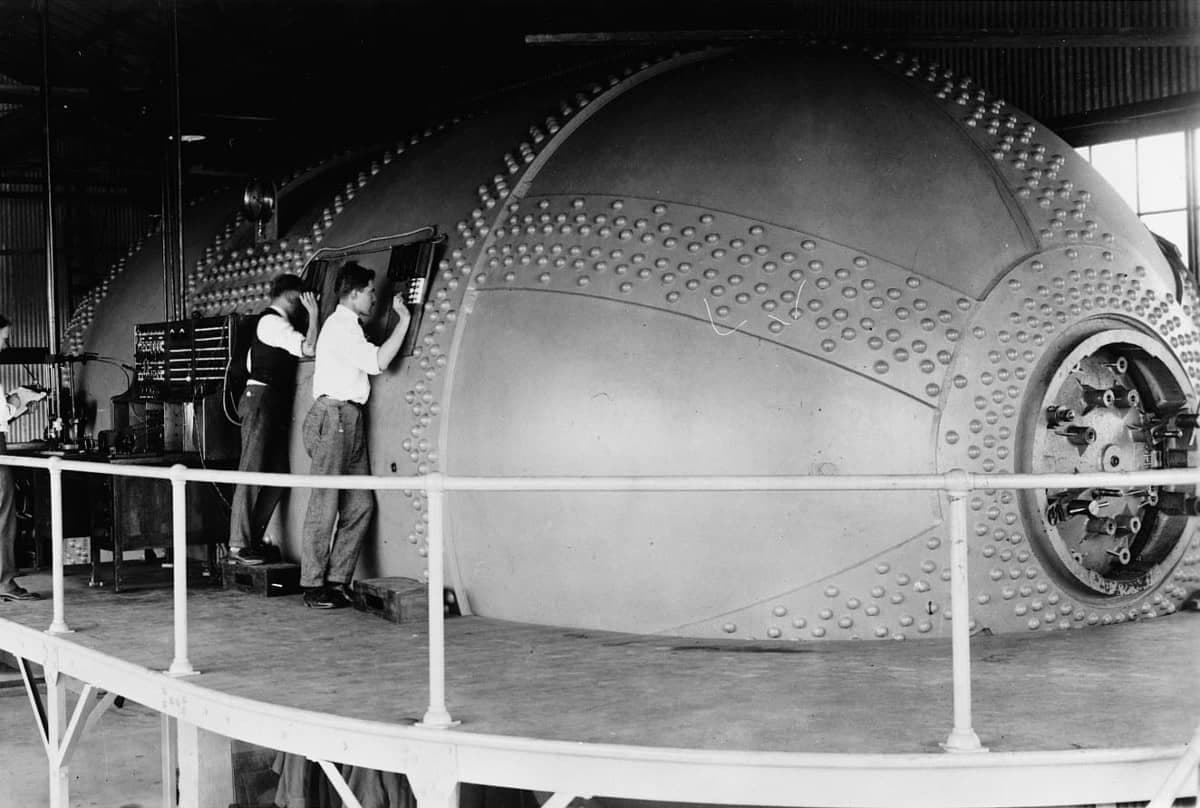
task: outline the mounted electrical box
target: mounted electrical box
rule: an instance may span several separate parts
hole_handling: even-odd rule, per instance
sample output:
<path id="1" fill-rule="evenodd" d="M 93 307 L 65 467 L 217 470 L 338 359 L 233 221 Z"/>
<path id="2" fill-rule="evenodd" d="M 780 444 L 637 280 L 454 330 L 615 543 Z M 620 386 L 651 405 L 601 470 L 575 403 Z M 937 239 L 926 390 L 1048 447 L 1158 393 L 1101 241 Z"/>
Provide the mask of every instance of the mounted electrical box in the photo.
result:
<path id="1" fill-rule="evenodd" d="M 131 392 L 133 397 L 141 400 L 190 401 L 220 390 L 236 339 L 237 318 L 230 316 L 192 319 L 135 325 L 134 380 Z"/>

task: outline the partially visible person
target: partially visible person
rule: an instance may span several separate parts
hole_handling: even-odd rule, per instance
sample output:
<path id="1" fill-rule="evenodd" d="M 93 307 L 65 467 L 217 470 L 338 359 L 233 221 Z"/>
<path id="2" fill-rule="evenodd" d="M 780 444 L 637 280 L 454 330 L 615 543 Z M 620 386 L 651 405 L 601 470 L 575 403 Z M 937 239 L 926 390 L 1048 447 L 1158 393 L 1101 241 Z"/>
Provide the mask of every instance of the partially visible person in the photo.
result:
<path id="1" fill-rule="evenodd" d="M 18 571 L 15 551 L 18 529 L 15 502 L 15 487 L 12 467 L 0 465 L 0 601 L 40 599 L 40 595 L 25 589 L 15 582 Z M 26 388 L 18 388 L 10 394 L 6 390 L 0 381 L 0 453 L 7 453 L 8 424 L 28 411 L 31 406 L 45 399 L 45 392 L 36 393 Z M 11 324 L 7 317 L 0 313 L 0 350 L 7 349 L 10 337 Z"/>
<path id="2" fill-rule="evenodd" d="M 388 367 L 401 349 L 411 318 L 401 294 L 394 295 L 391 307 L 399 319 L 379 347 L 366 340 L 360 321 L 370 315 L 376 304 L 375 272 L 351 261 L 339 270 L 336 285 L 338 305 L 325 321 L 317 342 L 312 388 L 314 401 L 303 425 L 304 444 L 312 460 L 311 474 L 371 474 L 365 436 L 364 408 L 371 391 L 369 377 Z M 312 489 L 303 528 L 301 567 L 301 583 L 306 607 L 321 609 L 341 608 L 351 604 L 349 587 L 363 540 L 376 510 L 373 491 L 365 490 Z"/>
<path id="3" fill-rule="evenodd" d="M 237 409 L 241 422 L 241 450 L 238 471 L 287 473 L 288 469 L 288 447 L 297 363 L 300 358 L 314 356 L 318 327 L 316 295 L 303 290 L 302 280 L 294 274 L 283 274 L 274 279 L 270 292 L 272 302 L 259 316 L 246 360 L 248 379 Z M 229 542 L 230 558 L 242 564 L 259 565 L 266 559 L 263 536 L 285 489 L 238 484 L 233 495 Z M 297 327 L 297 316 L 302 310 L 307 311 L 307 323 L 304 334 Z"/>

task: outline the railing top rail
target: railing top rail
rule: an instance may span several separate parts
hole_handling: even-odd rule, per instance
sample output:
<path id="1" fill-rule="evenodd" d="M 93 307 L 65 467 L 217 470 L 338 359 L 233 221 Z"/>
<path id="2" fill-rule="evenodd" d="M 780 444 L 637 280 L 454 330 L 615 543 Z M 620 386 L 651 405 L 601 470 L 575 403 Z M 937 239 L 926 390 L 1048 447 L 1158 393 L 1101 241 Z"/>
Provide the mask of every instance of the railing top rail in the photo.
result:
<path id="1" fill-rule="evenodd" d="M 300 488 L 323 488 L 388 490 L 491 491 L 586 491 L 597 492 L 662 491 L 749 491 L 764 492 L 917 490 L 962 492 L 972 490 L 1004 490 L 1050 488 L 1135 487 L 1151 485 L 1200 485 L 1200 469 L 1165 469 L 1134 472 L 1055 473 L 1043 474 L 981 474 L 955 470 L 940 474 L 882 475 L 638 475 L 604 476 L 457 476 L 434 473 L 420 476 L 355 475 L 333 476 L 247 472 L 178 466 L 157 466 L 32 457 L 0 454 L 0 465 L 40 468 L 114 476 L 184 480 L 194 482 L 220 482 Z"/>

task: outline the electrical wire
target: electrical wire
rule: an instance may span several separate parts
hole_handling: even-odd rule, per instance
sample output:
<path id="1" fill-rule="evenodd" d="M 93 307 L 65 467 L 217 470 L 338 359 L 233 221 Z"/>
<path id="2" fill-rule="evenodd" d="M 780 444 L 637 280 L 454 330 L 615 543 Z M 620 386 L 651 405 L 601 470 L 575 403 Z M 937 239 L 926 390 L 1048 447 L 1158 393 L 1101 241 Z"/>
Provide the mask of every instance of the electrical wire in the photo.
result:
<path id="1" fill-rule="evenodd" d="M 305 262 L 299 273 L 302 277 L 312 261 L 324 252 L 339 252 L 350 251 L 377 242 L 409 237 L 427 231 L 436 235 L 436 227 L 428 225 L 407 232 L 374 237 L 353 244 L 341 246 L 325 246 L 317 249 Z"/>
<path id="2" fill-rule="evenodd" d="M 224 416 L 232 425 L 240 427 L 242 422 L 236 417 L 236 409 L 232 416 L 229 407 L 230 402 L 229 375 L 234 358 L 233 331 L 233 317 L 231 316 L 227 321 L 225 334 L 228 348 L 227 357 L 222 380 L 221 395 L 222 411 Z"/>
<path id="3" fill-rule="evenodd" d="M 128 365 L 112 357 L 99 356 L 89 357 L 89 361 L 114 366 L 121 370 L 125 377 L 127 387 L 132 385 L 133 381 L 132 374 L 132 368 Z"/>
<path id="4" fill-rule="evenodd" d="M 199 429 L 200 416 L 203 412 L 204 404 L 204 398 L 193 400 L 192 436 L 193 442 L 197 447 L 201 468 L 208 469 L 205 447 L 204 430 Z M 232 515 L 232 504 L 224 495 L 217 482 L 209 482 L 218 497 Z M 196 404 L 200 405 L 198 414 Z"/>

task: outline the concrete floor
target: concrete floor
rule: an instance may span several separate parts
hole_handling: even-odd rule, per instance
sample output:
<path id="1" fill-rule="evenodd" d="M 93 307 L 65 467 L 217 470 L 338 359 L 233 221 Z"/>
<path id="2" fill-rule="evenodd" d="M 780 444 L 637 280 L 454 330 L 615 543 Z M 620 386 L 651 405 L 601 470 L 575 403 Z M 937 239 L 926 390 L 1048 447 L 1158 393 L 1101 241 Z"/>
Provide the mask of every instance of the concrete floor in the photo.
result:
<path id="1" fill-rule="evenodd" d="M 748 644 L 568 630 L 474 618 L 447 621 L 448 704 L 462 731 L 562 740 L 695 748 L 803 752 L 937 752 L 951 725 L 951 667 L 948 641 L 812 643 L 770 642 Z M 1185 744 L 1199 717 L 1200 615 L 1186 612 L 1141 623 L 1042 634 L 975 637 L 972 644 L 975 730 L 995 752 Z M 398 625 L 354 610 L 321 613 L 303 608 L 298 596 L 272 598 L 199 587 L 188 597 L 192 663 L 203 673 L 193 683 L 267 702 L 372 720 L 407 723 L 421 716 L 427 704 L 425 624 Z M 75 642 L 150 668 L 164 669 L 171 657 L 171 602 L 168 588 L 117 593 L 87 588 L 84 577 L 67 578 L 66 617 Z M 0 617 L 41 630 L 50 623 L 49 601 L 0 605 Z M 46 576 L 27 576 L 25 585 L 48 592 Z"/>
<path id="2" fill-rule="evenodd" d="M 70 769 L 71 808 L 145 808 L 161 806 L 160 744 L 160 721 L 157 713 L 129 702 L 122 708 L 108 710 L 91 736 L 83 738 Z M 7 729 L 0 739 L 0 808 L 41 808 L 48 800 L 47 760 L 41 744 L 29 701 L 19 676 L 0 675 L 0 725 Z"/>
<path id="3" fill-rule="evenodd" d="M 947 641 L 828 643 L 734 643 L 576 631 L 458 617 L 447 623 L 449 708 L 464 724 L 457 730 L 576 741 L 718 749 L 809 752 L 937 752 L 951 724 L 950 648 Z M 972 640 L 975 727 L 984 743 L 996 752 L 1185 744 L 1200 714 L 1200 614 L 1182 613 L 1150 622 L 1027 636 L 981 636 Z M 271 598 L 199 587 L 189 597 L 192 661 L 201 672 L 195 684 L 264 701 L 368 719 L 406 723 L 421 715 L 426 702 L 424 625 L 397 625 L 354 611 L 321 613 L 303 608 L 298 597 Z M 159 805 L 159 719 L 144 708 L 131 705 L 105 714 L 98 734 L 85 739 L 73 768 L 72 805 L 129 807 Z M 118 594 L 87 588 L 84 578 L 68 577 L 66 614 L 74 642 L 159 670 L 170 660 L 170 591 L 158 588 Z M 0 688 L 0 719 L 9 731 L 0 742 L 0 808 L 45 805 L 45 760 L 24 691 L 19 687 Z M 50 603 L 43 601 L 0 605 L 0 617 L 42 630 L 50 621 Z M 46 576 L 27 576 L 24 585 L 48 593 Z"/>

